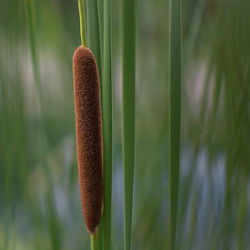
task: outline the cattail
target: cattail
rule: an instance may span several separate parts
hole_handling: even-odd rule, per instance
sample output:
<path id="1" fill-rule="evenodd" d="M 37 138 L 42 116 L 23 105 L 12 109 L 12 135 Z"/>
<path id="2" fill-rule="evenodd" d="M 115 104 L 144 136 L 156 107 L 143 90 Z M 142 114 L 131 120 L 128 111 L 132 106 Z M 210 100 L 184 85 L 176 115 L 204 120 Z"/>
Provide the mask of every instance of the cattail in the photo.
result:
<path id="1" fill-rule="evenodd" d="M 95 58 L 91 50 L 83 46 L 79 46 L 76 50 L 73 57 L 73 68 L 74 90 L 75 112 L 77 149 L 78 167 L 79 178 L 82 207 L 86 228 L 92 235 L 96 230 L 97 226 L 100 222 L 102 210 L 102 194 L 103 190 L 102 183 L 102 131 L 101 112 L 100 89 L 100 85 L 97 66 Z"/>

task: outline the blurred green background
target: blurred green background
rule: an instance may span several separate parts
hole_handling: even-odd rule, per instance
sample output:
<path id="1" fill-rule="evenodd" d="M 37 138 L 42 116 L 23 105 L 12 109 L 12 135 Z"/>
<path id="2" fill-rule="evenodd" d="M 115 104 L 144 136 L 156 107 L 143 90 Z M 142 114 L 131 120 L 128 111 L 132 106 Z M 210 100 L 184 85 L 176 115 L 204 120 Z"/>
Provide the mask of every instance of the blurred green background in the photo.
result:
<path id="1" fill-rule="evenodd" d="M 77 1 L 55 0 L 34 1 L 35 40 L 30 43 L 25 6 L 26 0 L 1 0 L 0 5 L 0 249 L 7 250 L 54 249 L 89 249 L 89 236 L 84 226 L 81 210 L 77 171 L 75 140 L 72 71 L 72 54 L 80 42 L 79 22 Z M 183 20 L 183 63 L 181 164 L 177 238 L 177 248 L 185 250 L 202 249 L 245 250 L 250 249 L 250 185 L 249 181 L 250 149 L 250 0 L 182 0 Z M 168 53 L 169 45 L 168 0 L 138 0 L 137 24 L 136 123 L 136 153 L 133 234 L 133 249 L 153 250 L 168 249 L 169 230 L 168 131 L 169 94 Z M 121 141 L 121 38 L 120 1 L 112 1 L 112 50 L 113 102 L 113 185 L 112 218 L 112 249 L 123 249 L 123 187 Z"/>

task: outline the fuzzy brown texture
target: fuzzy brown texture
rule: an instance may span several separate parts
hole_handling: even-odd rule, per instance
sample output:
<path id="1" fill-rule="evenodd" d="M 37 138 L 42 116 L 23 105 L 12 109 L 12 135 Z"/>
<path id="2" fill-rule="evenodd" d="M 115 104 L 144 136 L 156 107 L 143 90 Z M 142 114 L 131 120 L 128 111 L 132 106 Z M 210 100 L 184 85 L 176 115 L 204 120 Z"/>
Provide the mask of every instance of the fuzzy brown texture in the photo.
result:
<path id="1" fill-rule="evenodd" d="M 90 49 L 81 46 L 76 49 L 73 58 L 73 68 L 74 90 L 75 112 L 77 149 L 78 167 L 79 178 L 82 207 L 86 228 L 92 235 L 96 230 L 101 218 L 102 208 L 103 185 L 102 180 L 102 134 L 101 111 L 100 88 L 100 84 L 96 61 L 94 56 Z"/>

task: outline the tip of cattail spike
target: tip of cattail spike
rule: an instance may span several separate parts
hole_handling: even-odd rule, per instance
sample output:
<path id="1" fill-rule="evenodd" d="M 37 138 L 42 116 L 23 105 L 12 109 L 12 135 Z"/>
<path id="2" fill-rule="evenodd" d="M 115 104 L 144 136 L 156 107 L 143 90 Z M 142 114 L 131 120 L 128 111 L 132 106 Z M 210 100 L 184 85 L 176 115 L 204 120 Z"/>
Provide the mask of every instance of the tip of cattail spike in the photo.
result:
<path id="1" fill-rule="evenodd" d="M 102 171 L 102 132 L 101 109 L 100 84 L 97 66 L 95 58 L 91 50 L 83 46 L 79 46 L 76 50 L 73 57 L 73 69 L 74 91 L 75 112 L 76 130 L 77 155 L 80 190 L 83 214 L 86 227 L 91 234 L 94 234 L 100 221 L 102 212 L 102 198 L 103 194 Z"/>

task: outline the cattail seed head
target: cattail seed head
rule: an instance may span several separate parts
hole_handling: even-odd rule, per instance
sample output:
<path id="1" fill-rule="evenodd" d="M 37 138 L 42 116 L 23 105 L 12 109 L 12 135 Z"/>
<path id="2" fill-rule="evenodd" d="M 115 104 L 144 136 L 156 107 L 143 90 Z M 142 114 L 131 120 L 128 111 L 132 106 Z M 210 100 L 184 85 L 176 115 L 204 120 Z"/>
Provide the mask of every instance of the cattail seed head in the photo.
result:
<path id="1" fill-rule="evenodd" d="M 102 174 L 102 130 L 101 111 L 100 88 L 100 84 L 97 66 L 95 58 L 91 50 L 83 46 L 79 46 L 76 50 L 73 57 L 73 68 L 74 90 L 75 113 L 76 129 L 77 154 L 78 162 L 78 168 L 82 208 L 86 227 L 89 232 L 93 234 L 96 230 L 96 228 L 100 221 L 102 210 L 102 197 L 103 193 Z"/>

